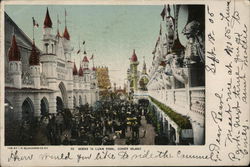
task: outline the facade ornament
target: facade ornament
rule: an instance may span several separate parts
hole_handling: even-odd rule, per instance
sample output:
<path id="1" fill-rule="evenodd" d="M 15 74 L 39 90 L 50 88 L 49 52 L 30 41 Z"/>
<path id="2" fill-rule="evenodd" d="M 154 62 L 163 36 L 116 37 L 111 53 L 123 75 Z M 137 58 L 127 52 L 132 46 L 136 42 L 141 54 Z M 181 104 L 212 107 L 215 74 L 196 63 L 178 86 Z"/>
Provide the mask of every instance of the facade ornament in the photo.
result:
<path id="1" fill-rule="evenodd" d="M 30 73 L 29 72 L 25 72 L 22 76 L 22 84 L 29 85 L 33 85 L 34 83 L 33 79 L 32 78 Z"/>
<path id="2" fill-rule="evenodd" d="M 184 62 L 186 65 L 191 64 L 202 62 L 203 64 L 205 61 L 205 54 L 204 41 L 202 38 L 202 36 L 200 30 L 200 23 L 194 20 L 194 21 L 189 22 L 185 27 L 182 33 L 186 36 L 188 40 L 184 57 Z"/>
<path id="3" fill-rule="evenodd" d="M 45 74 L 43 73 L 41 73 L 40 78 L 40 84 L 43 86 L 48 86 L 48 81 Z"/>

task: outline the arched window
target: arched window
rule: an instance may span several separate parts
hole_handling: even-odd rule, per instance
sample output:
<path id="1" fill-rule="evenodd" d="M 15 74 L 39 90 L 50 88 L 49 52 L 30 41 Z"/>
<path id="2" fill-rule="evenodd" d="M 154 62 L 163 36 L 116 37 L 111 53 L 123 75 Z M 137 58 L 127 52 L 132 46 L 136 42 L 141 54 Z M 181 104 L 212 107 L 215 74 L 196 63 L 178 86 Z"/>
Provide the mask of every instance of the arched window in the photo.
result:
<path id="1" fill-rule="evenodd" d="M 45 43 L 45 51 L 46 55 L 48 52 L 48 48 L 49 44 L 47 43 Z"/>
<path id="2" fill-rule="evenodd" d="M 51 53 L 54 53 L 54 46 L 55 45 L 51 44 Z"/>

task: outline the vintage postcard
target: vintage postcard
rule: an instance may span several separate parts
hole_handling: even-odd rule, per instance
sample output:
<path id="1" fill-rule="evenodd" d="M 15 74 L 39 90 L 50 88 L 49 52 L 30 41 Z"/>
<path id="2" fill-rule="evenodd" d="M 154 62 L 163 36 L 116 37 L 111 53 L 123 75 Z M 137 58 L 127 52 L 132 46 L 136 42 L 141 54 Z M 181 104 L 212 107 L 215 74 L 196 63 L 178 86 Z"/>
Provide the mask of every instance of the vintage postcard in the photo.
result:
<path id="1" fill-rule="evenodd" d="M 249 159 L 249 46 L 249 0 L 185 1 L 153 1 L 149 0 L 123 1 L 45 1 L 6 1 L 1 1 L 1 84 L 1 166 L 129 166 L 222 165 L 249 165 Z"/>

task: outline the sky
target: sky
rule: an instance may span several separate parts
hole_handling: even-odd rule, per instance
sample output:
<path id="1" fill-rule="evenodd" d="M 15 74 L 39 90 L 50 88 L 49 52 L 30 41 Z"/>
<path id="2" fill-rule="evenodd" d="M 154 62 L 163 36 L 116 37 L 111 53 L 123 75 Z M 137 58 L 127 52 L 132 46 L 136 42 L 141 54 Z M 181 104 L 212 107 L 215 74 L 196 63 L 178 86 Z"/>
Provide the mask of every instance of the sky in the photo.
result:
<path id="1" fill-rule="evenodd" d="M 33 26 L 32 19 L 33 16 L 39 25 L 38 29 L 35 29 L 35 42 L 41 50 L 42 42 L 43 24 L 47 7 L 48 7 L 53 25 L 53 33 L 56 34 L 57 28 L 57 14 L 61 23 L 59 27 L 61 34 L 63 33 L 65 24 L 65 8 L 67 12 L 67 26 L 71 39 L 71 43 L 74 48 L 72 55 L 72 60 L 76 62 L 78 68 L 83 56 L 82 54 L 76 54 L 79 48 L 79 43 L 83 51 L 84 48 L 81 42 L 85 41 L 85 48 L 89 58 L 93 53 L 95 66 L 107 66 L 109 69 L 109 74 L 111 82 L 123 87 L 126 77 L 126 73 L 130 63 L 129 59 L 131 56 L 134 48 L 140 63 L 137 69 L 142 70 L 143 58 L 144 56 L 148 70 L 153 58 L 152 52 L 159 33 L 161 18 L 160 14 L 164 6 L 149 5 L 145 6 L 141 5 L 64 5 L 6 5 L 5 10 L 7 13 L 22 30 L 32 39 L 32 30 Z M 89 66 L 92 67 L 92 61 Z"/>

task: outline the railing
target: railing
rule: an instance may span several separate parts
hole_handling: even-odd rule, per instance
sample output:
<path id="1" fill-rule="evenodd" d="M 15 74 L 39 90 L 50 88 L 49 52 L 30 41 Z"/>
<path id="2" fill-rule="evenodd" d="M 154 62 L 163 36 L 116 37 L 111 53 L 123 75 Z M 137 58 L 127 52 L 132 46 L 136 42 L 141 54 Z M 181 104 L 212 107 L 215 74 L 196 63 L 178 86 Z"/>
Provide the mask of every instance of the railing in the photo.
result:
<path id="1" fill-rule="evenodd" d="M 160 92 L 159 94 L 159 90 L 153 90 L 149 91 L 149 95 L 161 102 L 165 104 L 173 109 L 177 112 L 183 115 L 187 115 L 189 111 L 193 112 L 200 115 L 204 116 L 205 112 L 205 88 L 203 87 L 193 87 L 195 88 L 169 89 L 162 90 L 160 91 L 164 91 L 165 96 L 166 97 L 162 98 Z"/>

